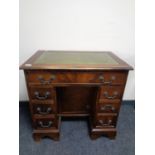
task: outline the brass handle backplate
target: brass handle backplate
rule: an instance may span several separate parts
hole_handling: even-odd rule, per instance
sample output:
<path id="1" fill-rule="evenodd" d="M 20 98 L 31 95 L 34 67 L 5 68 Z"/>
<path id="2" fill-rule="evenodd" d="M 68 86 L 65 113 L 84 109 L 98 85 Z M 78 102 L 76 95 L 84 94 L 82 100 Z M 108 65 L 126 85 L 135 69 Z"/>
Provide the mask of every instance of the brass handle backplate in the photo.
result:
<path id="1" fill-rule="evenodd" d="M 41 74 L 37 79 L 39 80 L 41 84 L 50 84 L 54 79 L 55 81 L 56 77 L 55 75 L 51 75 L 50 79 L 49 80 L 45 80 Z"/>
<path id="2" fill-rule="evenodd" d="M 37 99 L 42 100 L 43 100 L 47 99 L 50 94 L 50 92 L 46 91 L 48 92 L 45 92 L 44 96 L 40 96 L 39 92 L 37 91 L 33 93 L 35 94 L 33 95 L 35 95 Z"/>
<path id="3" fill-rule="evenodd" d="M 108 92 L 106 91 L 105 90 L 104 95 L 107 99 L 114 99 L 118 96 L 118 92 L 116 91 L 114 92 L 112 96 L 109 96 Z"/>
<path id="4" fill-rule="evenodd" d="M 38 114 L 45 115 L 49 114 L 51 112 L 52 108 L 50 107 L 47 108 L 46 111 L 42 111 L 40 107 L 37 107 L 37 110 Z"/>
<path id="5" fill-rule="evenodd" d="M 46 126 L 42 121 L 39 121 L 38 124 L 39 124 L 41 128 L 47 128 L 51 127 L 52 123 L 53 124 L 52 120 L 51 122 L 50 120 Z"/>
<path id="6" fill-rule="evenodd" d="M 110 126 L 112 124 L 112 120 L 110 118 L 106 124 L 103 120 L 99 120 L 100 125 L 105 126 Z"/>
<path id="7" fill-rule="evenodd" d="M 105 111 L 103 110 L 108 110 L 115 111 L 115 107 L 109 104 L 103 106 L 102 105 L 101 110 Z"/>
<path id="8" fill-rule="evenodd" d="M 100 75 L 98 79 L 104 84 L 112 84 L 112 82 L 117 78 L 115 76 L 111 76 L 111 77 L 110 81 L 105 81 L 104 76 Z"/>

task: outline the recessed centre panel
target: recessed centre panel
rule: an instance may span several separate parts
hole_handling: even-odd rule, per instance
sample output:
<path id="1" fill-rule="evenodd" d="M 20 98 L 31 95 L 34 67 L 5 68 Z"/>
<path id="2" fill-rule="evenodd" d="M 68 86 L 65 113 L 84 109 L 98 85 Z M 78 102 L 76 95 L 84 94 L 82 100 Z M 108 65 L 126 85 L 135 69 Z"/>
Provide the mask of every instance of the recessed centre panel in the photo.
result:
<path id="1" fill-rule="evenodd" d="M 57 94 L 57 100 L 59 108 L 59 114 L 89 114 L 91 110 L 90 108 L 94 107 L 97 95 L 98 87 L 82 86 L 71 86 L 67 87 L 68 86 L 64 87 L 58 87 L 56 88 Z"/>

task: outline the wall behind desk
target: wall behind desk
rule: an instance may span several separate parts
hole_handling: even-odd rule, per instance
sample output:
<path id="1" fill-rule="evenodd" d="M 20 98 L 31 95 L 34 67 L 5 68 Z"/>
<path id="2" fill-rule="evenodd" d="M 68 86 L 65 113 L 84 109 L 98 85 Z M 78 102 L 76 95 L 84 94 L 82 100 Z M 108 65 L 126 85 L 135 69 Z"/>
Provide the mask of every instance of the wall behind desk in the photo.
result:
<path id="1" fill-rule="evenodd" d="M 20 65 L 39 49 L 56 50 L 76 50 L 105 51 L 103 50 L 113 51 L 114 53 L 134 67 L 134 0 L 20 0 L 20 42 L 19 53 L 20 57 L 19 59 Z M 126 100 L 131 100 L 135 99 L 134 87 L 135 89 L 134 71 L 130 71 L 123 99 Z M 28 98 L 23 71 L 20 71 L 19 75 L 20 81 L 20 89 L 19 87 L 20 92 L 19 97 L 20 101 L 24 100 L 28 100 Z"/>

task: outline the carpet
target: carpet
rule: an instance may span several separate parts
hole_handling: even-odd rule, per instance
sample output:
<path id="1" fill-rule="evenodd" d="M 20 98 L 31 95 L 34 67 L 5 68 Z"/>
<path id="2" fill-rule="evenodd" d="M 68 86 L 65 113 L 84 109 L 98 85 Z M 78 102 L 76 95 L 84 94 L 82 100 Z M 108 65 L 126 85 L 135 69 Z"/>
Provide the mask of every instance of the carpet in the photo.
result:
<path id="1" fill-rule="evenodd" d="M 20 144 L 19 145 L 19 155 L 134 155 L 135 153 L 135 117 L 134 106 L 133 101 L 129 102 L 123 102 L 120 111 L 117 127 L 117 135 L 115 140 L 111 140 L 105 137 L 98 138 L 97 140 L 91 140 L 89 136 L 87 120 L 83 119 L 70 120 L 64 119 L 61 124 L 61 132 L 60 141 L 54 141 L 48 138 L 42 139 L 40 143 L 35 142 L 32 137 L 32 131 L 30 115 L 28 109 L 28 105 L 24 104 L 20 104 L 19 111 L 19 139 Z"/>

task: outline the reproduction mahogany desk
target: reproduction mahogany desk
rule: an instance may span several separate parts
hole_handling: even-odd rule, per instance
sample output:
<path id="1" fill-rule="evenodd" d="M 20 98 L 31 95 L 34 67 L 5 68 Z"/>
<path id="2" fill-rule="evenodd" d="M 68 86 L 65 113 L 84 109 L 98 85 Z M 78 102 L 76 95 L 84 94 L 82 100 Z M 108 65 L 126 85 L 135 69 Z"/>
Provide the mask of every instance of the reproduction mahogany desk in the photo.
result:
<path id="1" fill-rule="evenodd" d="M 32 119 L 33 129 L 33 138 L 37 141 L 44 137 L 49 137 L 55 140 L 59 140 L 61 120 L 61 117 L 88 117 L 90 126 L 90 138 L 95 139 L 103 135 L 105 135 L 112 139 L 116 137 L 116 125 L 123 94 L 129 70 L 132 70 L 132 67 L 111 52 L 102 52 L 70 51 L 38 51 L 19 68 L 24 70 L 27 87 L 29 98 L 29 105 Z"/>

